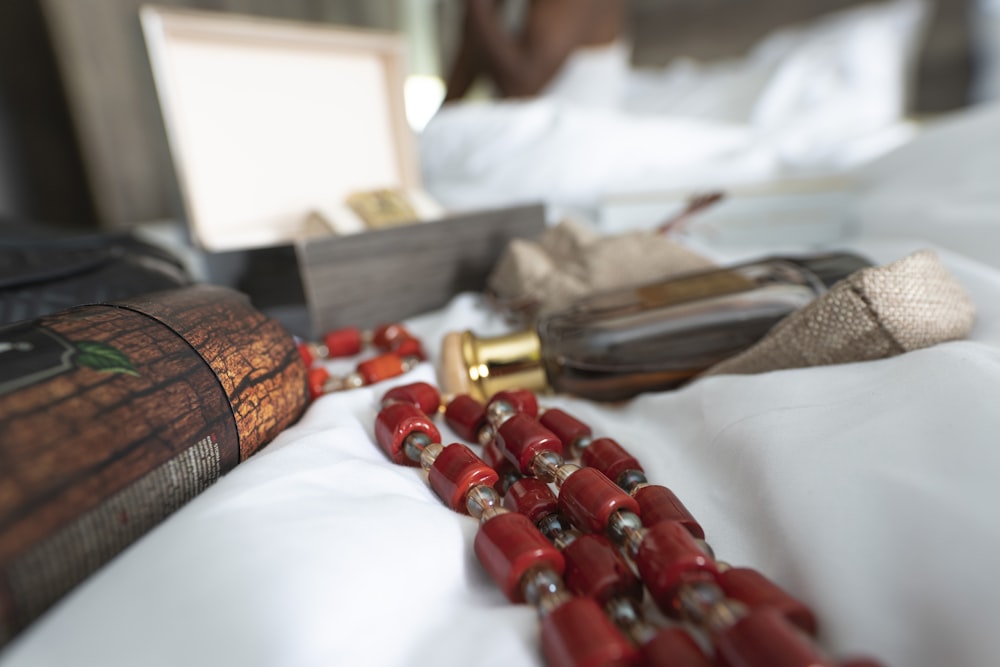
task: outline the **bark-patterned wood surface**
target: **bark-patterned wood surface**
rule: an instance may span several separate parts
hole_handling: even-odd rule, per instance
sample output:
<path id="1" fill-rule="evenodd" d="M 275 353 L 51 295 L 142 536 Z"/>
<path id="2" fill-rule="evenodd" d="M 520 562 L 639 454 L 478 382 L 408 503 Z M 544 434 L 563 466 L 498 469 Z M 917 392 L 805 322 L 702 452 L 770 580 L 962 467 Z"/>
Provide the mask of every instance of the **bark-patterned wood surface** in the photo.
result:
<path id="1" fill-rule="evenodd" d="M 255 310 L 244 296 L 223 287 L 195 286 L 110 305 L 88 306 L 0 329 L 0 645 L 75 584 L 232 467 L 265 444 L 299 417 L 306 404 L 305 370 L 291 336 L 279 324 Z"/>
<path id="2" fill-rule="evenodd" d="M 192 345 L 215 372 L 233 408 L 239 432 L 241 460 L 249 456 L 300 417 L 308 398 L 306 372 L 293 339 L 278 322 L 260 313 L 243 297 L 234 298 L 234 291 L 222 287 L 200 286 L 186 290 L 178 290 L 156 296 L 123 301 L 120 305 L 143 313 L 164 323 Z"/>

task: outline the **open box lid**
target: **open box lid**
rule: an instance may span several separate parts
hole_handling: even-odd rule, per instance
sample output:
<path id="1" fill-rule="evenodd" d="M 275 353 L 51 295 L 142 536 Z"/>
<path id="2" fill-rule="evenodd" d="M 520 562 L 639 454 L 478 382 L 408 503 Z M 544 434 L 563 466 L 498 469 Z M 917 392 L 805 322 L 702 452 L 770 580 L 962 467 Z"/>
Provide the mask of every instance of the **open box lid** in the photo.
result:
<path id="1" fill-rule="evenodd" d="M 420 181 L 412 131 L 407 124 L 403 96 L 405 45 L 398 34 L 238 15 L 148 6 L 140 14 L 175 169 L 194 241 L 209 252 L 290 244 L 306 235 L 311 211 L 340 205 L 351 192 L 387 188 L 419 190 Z"/>

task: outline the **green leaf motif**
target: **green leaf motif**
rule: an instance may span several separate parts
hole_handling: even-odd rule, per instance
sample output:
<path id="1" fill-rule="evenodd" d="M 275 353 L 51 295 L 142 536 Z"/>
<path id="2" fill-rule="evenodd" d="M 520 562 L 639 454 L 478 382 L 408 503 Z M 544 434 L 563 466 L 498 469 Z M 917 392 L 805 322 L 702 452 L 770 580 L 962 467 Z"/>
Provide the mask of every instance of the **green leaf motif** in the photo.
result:
<path id="1" fill-rule="evenodd" d="M 78 341 L 75 345 L 79 353 L 75 359 L 76 365 L 93 369 L 101 372 L 116 373 L 122 373 L 134 376 L 139 375 L 126 355 L 117 349 L 104 343 L 89 341 Z"/>

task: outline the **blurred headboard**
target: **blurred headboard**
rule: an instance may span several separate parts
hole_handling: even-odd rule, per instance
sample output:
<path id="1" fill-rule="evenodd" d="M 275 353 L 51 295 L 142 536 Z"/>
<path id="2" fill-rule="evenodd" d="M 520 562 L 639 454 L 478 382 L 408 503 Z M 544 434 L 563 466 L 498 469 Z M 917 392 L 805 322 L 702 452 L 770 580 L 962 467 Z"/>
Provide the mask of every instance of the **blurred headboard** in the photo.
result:
<path id="1" fill-rule="evenodd" d="M 705 61 L 741 56 L 767 33 L 776 28 L 809 20 L 829 12 L 866 3 L 865 0 L 631 0 L 631 32 L 634 45 L 633 61 L 638 65 L 661 65 L 678 56 L 685 55 Z M 931 11 L 924 43 L 918 60 L 910 113 L 923 114 L 952 110 L 966 105 L 971 74 L 971 52 L 967 8 L 975 0 L 934 0 L 928 3 Z"/>

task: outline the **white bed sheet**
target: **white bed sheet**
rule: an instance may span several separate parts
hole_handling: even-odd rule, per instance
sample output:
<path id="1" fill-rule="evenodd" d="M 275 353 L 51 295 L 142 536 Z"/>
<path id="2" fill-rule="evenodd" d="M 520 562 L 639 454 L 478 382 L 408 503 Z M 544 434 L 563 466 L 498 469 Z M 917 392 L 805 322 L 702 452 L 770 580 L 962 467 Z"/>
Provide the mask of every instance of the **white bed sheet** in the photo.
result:
<path id="1" fill-rule="evenodd" d="M 703 379 L 677 391 L 652 394 L 615 406 L 556 396 L 545 402 L 569 410 L 635 452 L 653 481 L 672 487 L 702 523 L 720 559 L 757 568 L 814 607 L 820 619 L 823 644 L 836 654 L 871 653 L 890 667 L 978 666 L 994 664 L 994 624 L 1000 616 L 1000 584 L 991 572 L 1000 541 L 1000 449 L 998 443 L 1000 379 L 1000 197 L 994 184 L 1000 152 L 1000 106 L 971 110 L 931 129 L 912 144 L 865 169 L 860 236 L 841 243 L 885 264 L 922 247 L 934 247 L 979 307 L 970 338 L 878 362 Z M 407 323 L 429 346 L 433 359 L 394 382 L 324 397 L 295 425 L 85 582 L 10 645 L 0 657 L 5 665 L 395 665 L 540 664 L 533 611 L 507 602 L 480 569 L 471 551 L 476 522 L 448 511 L 428 489 L 420 471 L 390 464 L 372 441 L 375 400 L 391 384 L 435 379 L 436 346 L 446 332 L 468 328 L 487 335 L 508 330 L 508 324 L 476 294 L 462 294 L 443 309 Z M 767 252 L 767 247 L 728 247 L 715 250 L 719 260 L 732 261 Z"/>
<path id="2" fill-rule="evenodd" d="M 544 403 L 562 407 L 633 450 L 652 480 L 672 487 L 706 528 L 708 541 L 724 561 L 757 568 L 813 606 L 820 618 L 822 643 L 837 655 L 871 654 L 894 666 L 929 667 L 993 664 L 1000 589 L 992 567 L 1000 545 L 1000 468 L 998 392 L 1000 381 L 1000 290 L 1000 271 L 942 249 L 942 257 L 983 310 L 970 339 L 877 362 L 744 376 L 716 377 L 614 406 L 555 396 Z M 324 397 L 296 424 L 93 576 L 11 644 L 0 659 L 2 665 L 248 665 L 541 665 L 534 614 L 528 607 L 509 604 L 481 570 L 471 550 L 476 521 L 447 510 L 428 488 L 421 471 L 391 464 L 372 441 L 374 403 L 389 385 L 418 380 L 435 381 L 434 364 L 429 361 L 396 381 Z M 476 294 L 462 294 L 445 309 L 409 321 L 410 327 L 432 345 L 447 331 L 469 327 L 486 334 L 507 328 Z M 857 249 L 884 263 L 926 244 L 900 241 L 859 243 Z"/>

